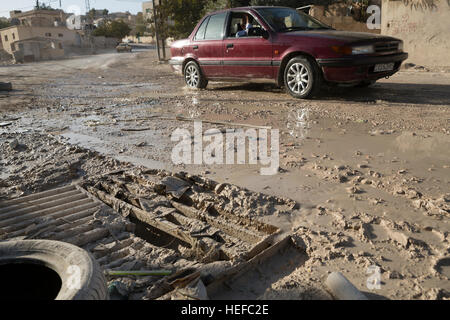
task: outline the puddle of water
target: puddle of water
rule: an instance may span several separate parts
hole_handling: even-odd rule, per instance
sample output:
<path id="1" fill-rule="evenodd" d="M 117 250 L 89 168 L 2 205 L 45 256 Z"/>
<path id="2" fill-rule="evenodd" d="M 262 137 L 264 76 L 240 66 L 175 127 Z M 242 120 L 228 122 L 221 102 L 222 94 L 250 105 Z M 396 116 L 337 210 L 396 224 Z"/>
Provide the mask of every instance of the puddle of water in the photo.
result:
<path id="1" fill-rule="evenodd" d="M 82 147 L 94 150 L 100 153 L 111 156 L 120 161 L 129 162 L 135 165 L 139 165 L 144 166 L 150 169 L 168 169 L 167 163 L 145 158 L 129 156 L 125 155 L 117 155 L 117 151 L 114 150 L 113 147 L 108 147 L 108 142 L 95 137 L 78 133 L 72 132 L 67 132 L 60 135 L 67 138 L 69 143 L 81 146 Z"/>
<path id="2" fill-rule="evenodd" d="M 78 145 L 87 148 L 92 149 L 96 151 L 104 154 L 108 154 L 109 149 L 105 146 L 106 142 L 98 138 L 86 135 L 73 132 L 67 132 L 60 135 L 66 138 L 67 138 L 69 143 L 72 144 Z"/>
<path id="3" fill-rule="evenodd" d="M 448 135 L 437 133 L 433 133 L 433 135 L 420 136 L 411 132 L 405 132 L 400 135 L 394 140 L 394 147 L 403 153 L 408 154 L 414 155 L 414 157 L 432 157 L 446 159 L 450 159 L 450 138 Z"/>
<path id="4" fill-rule="evenodd" d="M 117 160 L 125 162 L 129 162 L 133 164 L 138 166 L 142 166 L 146 167 L 150 169 L 163 169 L 168 170 L 169 166 L 165 163 L 158 161 L 150 159 L 135 157 L 118 155 L 120 156 L 114 156 Z"/>

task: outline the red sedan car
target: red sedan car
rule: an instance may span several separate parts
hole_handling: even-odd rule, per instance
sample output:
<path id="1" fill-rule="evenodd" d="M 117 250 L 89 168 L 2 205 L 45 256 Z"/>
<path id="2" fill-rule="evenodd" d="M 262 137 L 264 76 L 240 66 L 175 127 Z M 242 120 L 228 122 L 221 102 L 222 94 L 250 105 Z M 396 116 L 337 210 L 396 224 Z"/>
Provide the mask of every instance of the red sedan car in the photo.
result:
<path id="1" fill-rule="evenodd" d="M 171 46 L 172 59 L 170 63 L 174 71 L 183 75 L 188 86 L 194 88 L 205 88 L 210 80 L 232 80 L 269 79 L 286 88 L 287 92 L 297 98 L 306 98 L 314 96 L 324 82 L 360 86 L 369 86 L 378 79 L 392 75 L 398 71 L 403 61 L 407 59 L 408 54 L 403 52 L 403 42 L 396 38 L 366 33 L 337 31 L 308 15 L 287 7 L 246 7 L 225 10 L 209 14 L 200 21 L 188 39 L 176 41 Z"/>

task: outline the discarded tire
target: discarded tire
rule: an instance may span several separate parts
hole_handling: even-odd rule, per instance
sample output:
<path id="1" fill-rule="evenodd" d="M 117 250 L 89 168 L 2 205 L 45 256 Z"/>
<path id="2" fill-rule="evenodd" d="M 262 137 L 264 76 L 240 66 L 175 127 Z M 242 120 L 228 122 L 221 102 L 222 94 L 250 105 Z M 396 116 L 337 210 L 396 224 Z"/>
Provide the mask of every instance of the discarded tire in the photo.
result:
<path id="1" fill-rule="evenodd" d="M 99 265 L 89 253 L 82 249 L 68 243 L 45 240 L 25 240 L 23 241 L 10 241 L 0 242 L 0 268 L 1 282 L 0 299 L 13 300 L 104 300 L 108 298 L 106 281 Z"/>

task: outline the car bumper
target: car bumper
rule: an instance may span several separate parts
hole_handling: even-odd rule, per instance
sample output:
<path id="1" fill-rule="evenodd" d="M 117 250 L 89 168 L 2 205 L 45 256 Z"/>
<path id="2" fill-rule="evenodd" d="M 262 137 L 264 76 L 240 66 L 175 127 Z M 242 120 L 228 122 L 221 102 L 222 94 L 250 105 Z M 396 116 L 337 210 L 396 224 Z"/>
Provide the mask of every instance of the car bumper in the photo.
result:
<path id="1" fill-rule="evenodd" d="M 182 75 L 183 69 L 182 71 L 183 59 L 182 59 L 173 58 L 169 60 L 169 64 L 171 67 L 172 71 L 176 73 L 177 74 Z"/>
<path id="2" fill-rule="evenodd" d="M 388 76 L 390 76 L 398 72 L 402 62 L 408 58 L 408 53 L 393 54 L 395 55 L 377 56 L 356 57 L 346 58 L 320 59 L 316 60 L 321 68 L 322 68 L 325 79 L 332 82 L 355 83 L 367 80 L 376 80 Z M 375 72 L 374 68 L 376 64 L 384 64 L 386 63 L 394 63 L 394 69 L 389 71 Z"/>

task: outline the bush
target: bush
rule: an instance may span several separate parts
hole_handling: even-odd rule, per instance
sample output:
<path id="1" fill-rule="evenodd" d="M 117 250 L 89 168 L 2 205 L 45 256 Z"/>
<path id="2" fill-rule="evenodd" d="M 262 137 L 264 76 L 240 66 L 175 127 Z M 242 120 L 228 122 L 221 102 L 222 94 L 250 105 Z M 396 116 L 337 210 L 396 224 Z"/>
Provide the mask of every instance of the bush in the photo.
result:
<path id="1" fill-rule="evenodd" d="M 96 36 L 103 36 L 113 38 L 121 39 L 129 35 L 132 29 L 125 22 L 121 20 L 117 21 L 113 21 L 107 22 L 93 31 L 93 35 Z"/>

